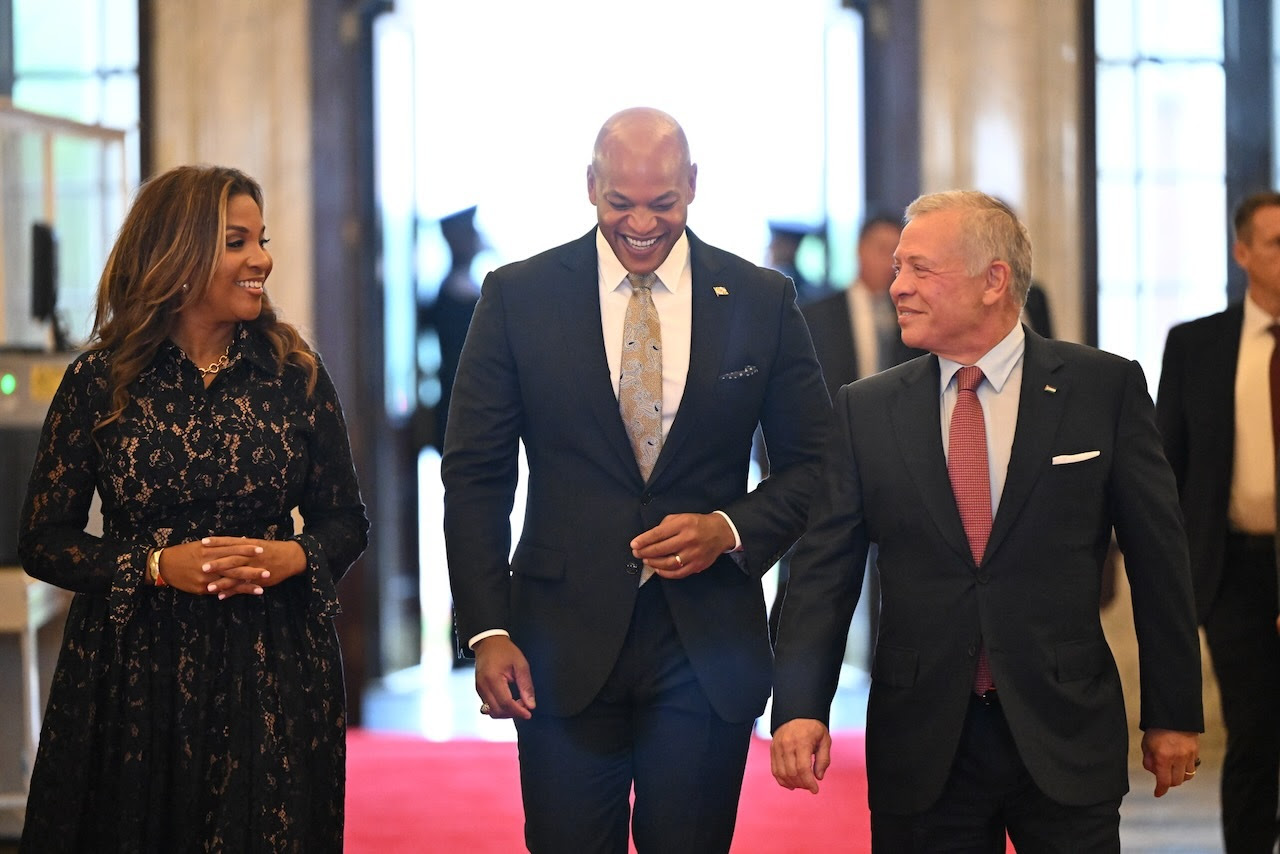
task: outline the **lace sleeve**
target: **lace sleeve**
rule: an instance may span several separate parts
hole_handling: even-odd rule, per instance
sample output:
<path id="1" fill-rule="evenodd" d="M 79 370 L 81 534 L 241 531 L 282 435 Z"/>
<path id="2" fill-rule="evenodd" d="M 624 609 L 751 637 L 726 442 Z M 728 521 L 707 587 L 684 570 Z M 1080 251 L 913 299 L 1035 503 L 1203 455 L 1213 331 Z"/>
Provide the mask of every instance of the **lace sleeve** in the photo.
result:
<path id="1" fill-rule="evenodd" d="M 360 494 L 346 426 L 338 396 L 330 377 L 321 362 L 313 403 L 308 469 L 304 493 L 299 508 L 305 526 L 297 539 L 306 553 L 314 593 L 325 604 L 324 613 L 331 616 L 338 612 L 335 586 L 366 547 L 369 524 Z"/>
<path id="2" fill-rule="evenodd" d="M 107 594 L 122 568 L 128 575 L 136 575 L 133 586 L 141 581 L 146 550 L 113 545 L 85 531 L 96 486 L 95 474 L 100 456 L 92 433 L 105 392 L 104 365 L 100 354 L 90 353 L 76 359 L 67 369 L 46 415 L 19 522 L 19 552 L 24 569 L 33 577 L 76 592 Z"/>

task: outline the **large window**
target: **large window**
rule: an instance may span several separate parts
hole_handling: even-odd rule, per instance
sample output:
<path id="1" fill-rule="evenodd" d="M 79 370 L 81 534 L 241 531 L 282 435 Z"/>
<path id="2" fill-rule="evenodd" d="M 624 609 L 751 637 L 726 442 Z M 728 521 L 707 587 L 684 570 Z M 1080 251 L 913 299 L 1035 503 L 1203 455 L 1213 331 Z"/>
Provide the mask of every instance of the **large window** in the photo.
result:
<path id="1" fill-rule="evenodd" d="M 1223 12 L 1221 0 L 1099 0 L 1095 3 L 1097 63 L 1097 121 L 1098 341 L 1101 348 L 1141 360 L 1154 390 L 1167 329 L 1176 322 L 1220 310 L 1226 300 L 1226 182 L 1225 83 L 1223 63 Z"/>
<path id="2" fill-rule="evenodd" d="M 138 0 L 13 0 L 13 105 L 22 109 L 125 132 L 123 145 L 105 145 L 68 134 L 55 136 L 50 147 L 24 142 L 5 150 L 3 168 L 7 199 L 14 205 L 19 198 L 43 199 L 38 210 L 15 213 L 50 220 L 58 238 L 58 315 L 71 342 L 84 341 L 91 328 L 97 280 L 127 199 L 127 190 L 138 185 L 139 63 Z M 36 329 L 7 328 L 9 339 L 28 344 Z M 41 184 L 52 183 L 48 192 Z M 21 315 L 10 311 L 11 320 Z"/>

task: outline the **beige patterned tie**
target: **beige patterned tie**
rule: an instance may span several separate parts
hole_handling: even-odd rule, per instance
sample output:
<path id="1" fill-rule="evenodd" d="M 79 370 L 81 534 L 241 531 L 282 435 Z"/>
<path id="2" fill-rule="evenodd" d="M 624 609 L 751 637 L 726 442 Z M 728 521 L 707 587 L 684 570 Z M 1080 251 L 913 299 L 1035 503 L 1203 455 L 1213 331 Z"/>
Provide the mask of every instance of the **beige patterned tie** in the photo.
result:
<path id="1" fill-rule="evenodd" d="M 619 391 L 620 410 L 642 477 L 648 481 L 662 445 L 662 369 L 661 332 L 658 314 L 652 298 L 651 288 L 657 280 L 656 274 L 629 274 L 627 278 L 632 290 L 625 317 Z"/>

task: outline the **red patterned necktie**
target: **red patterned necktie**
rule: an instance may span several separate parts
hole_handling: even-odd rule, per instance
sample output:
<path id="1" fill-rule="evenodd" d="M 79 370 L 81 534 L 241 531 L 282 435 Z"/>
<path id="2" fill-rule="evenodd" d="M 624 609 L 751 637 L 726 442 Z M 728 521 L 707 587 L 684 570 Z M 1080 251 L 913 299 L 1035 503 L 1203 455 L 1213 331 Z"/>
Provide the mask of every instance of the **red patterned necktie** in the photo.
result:
<path id="1" fill-rule="evenodd" d="M 947 467 L 954 495 L 975 564 L 981 562 L 992 527 L 992 510 L 989 468 L 983 412 L 976 390 L 984 377 L 977 365 L 960 368 L 957 374 L 958 393 L 950 422 Z M 993 687 L 985 645 L 981 647 L 973 685 L 974 692 L 981 695 Z"/>

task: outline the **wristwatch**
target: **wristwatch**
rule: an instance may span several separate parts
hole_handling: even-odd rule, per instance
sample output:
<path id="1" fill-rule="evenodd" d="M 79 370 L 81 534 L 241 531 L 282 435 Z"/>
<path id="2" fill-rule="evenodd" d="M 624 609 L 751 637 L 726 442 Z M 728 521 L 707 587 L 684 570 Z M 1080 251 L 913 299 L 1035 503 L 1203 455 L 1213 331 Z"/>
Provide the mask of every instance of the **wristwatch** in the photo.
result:
<path id="1" fill-rule="evenodd" d="M 163 549 L 154 549 L 148 554 L 147 567 L 149 577 L 153 585 L 158 588 L 168 586 L 160 573 L 160 556 Z"/>

